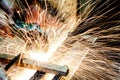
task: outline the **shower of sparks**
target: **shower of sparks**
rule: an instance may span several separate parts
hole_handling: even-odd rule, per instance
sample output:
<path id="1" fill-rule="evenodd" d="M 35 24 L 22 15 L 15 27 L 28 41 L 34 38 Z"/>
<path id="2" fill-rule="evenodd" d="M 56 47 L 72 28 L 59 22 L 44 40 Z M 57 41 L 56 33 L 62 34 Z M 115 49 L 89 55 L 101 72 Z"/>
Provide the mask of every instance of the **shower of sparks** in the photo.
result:
<path id="1" fill-rule="evenodd" d="M 46 33 L 48 37 L 47 40 L 48 38 L 48 42 L 47 44 L 43 43 L 45 44 L 42 43 L 40 38 L 42 37 L 38 36 L 36 42 L 35 40 L 33 44 L 30 38 L 29 40 L 29 37 L 27 37 L 27 42 L 31 42 L 32 44 L 32 48 L 26 50 L 25 47 L 22 51 L 22 53 L 25 53 L 23 54 L 28 56 L 26 57 L 40 61 L 46 62 L 50 60 L 51 60 L 52 61 L 52 64 L 53 63 L 57 61 L 57 60 L 53 62 L 53 61 L 52 60 L 55 60 L 51 58 L 56 57 L 54 56 L 53 56 L 55 51 L 61 46 L 68 36 L 68 33 L 72 31 L 73 31 L 73 28 L 74 30 L 76 26 L 78 21 L 73 17 L 69 18 L 70 19 L 66 22 L 64 23 L 58 22 L 60 21 L 53 18 L 50 17 L 52 16 L 46 16 L 46 12 L 45 11 L 41 11 L 43 12 L 39 13 L 39 17 L 40 17 L 38 20 L 33 18 L 33 17 L 26 21 L 29 22 L 33 21 L 40 22 L 40 23 L 37 24 L 41 24 L 41 22 L 42 21 L 45 21 L 42 19 L 47 18 L 46 20 L 47 22 L 45 23 L 47 27 L 47 28 L 42 27 L 42 28 Z M 17 74 L 12 77 L 12 80 L 21 80 L 26 79 L 24 80 L 29 80 L 32 75 L 36 72 L 36 70 L 24 69 L 23 70 L 16 72 L 13 73 L 13 74 Z M 59 65 L 66 65 L 66 60 L 67 62 L 68 58 L 63 58 L 63 61 L 61 58 L 61 61 L 58 60 Z M 54 74 L 48 74 L 45 79 L 45 80 L 49 80 L 54 77 Z M 87 54 L 87 53 L 86 51 L 84 55 L 83 53 L 83 57 L 81 58 L 78 66 L 80 65 L 80 64 Z M 70 77 L 72 76 L 77 69 L 78 67 L 74 67 L 76 66 L 72 67 L 75 68 Z M 29 7 L 30 14 L 32 14 L 32 10 L 31 12 L 30 7 L 26 1 L 28 7 Z M 10 77 L 10 75 L 12 75 L 12 73 L 10 72 L 8 72 Z M 47 51 L 44 51 L 44 48 L 47 48 Z M 27 33 L 24 29 L 22 30 L 26 32 L 24 33 Z M 70 67 L 70 64 L 67 65 Z M 28 17 L 30 17 L 29 14 Z M 42 23 L 43 25 L 44 22 Z M 18 33 L 21 34 L 23 33 Z M 24 34 L 23 37 L 25 36 Z M 9 45 L 12 43 L 8 44 Z M 23 43 L 26 44 L 28 43 Z M 61 55 L 60 57 L 62 58 Z M 37 12 L 36 14 L 38 14 Z"/>
<path id="2" fill-rule="evenodd" d="M 102 79 L 101 75 L 103 75 L 100 73 L 96 75 L 97 72 L 101 72 L 98 70 L 100 69 L 104 71 L 113 73 L 112 72 L 110 68 L 110 71 L 103 67 L 101 69 L 101 65 L 103 64 L 108 67 L 108 65 L 104 62 L 98 60 L 95 58 L 105 59 L 103 60 L 107 62 L 107 60 L 96 54 L 98 50 L 96 49 L 94 53 L 89 54 L 90 52 L 92 49 L 88 46 L 94 43 L 95 44 L 91 46 L 94 47 L 101 47 L 102 43 L 98 44 L 96 41 L 100 39 L 105 38 L 109 39 L 109 36 L 114 36 L 115 38 L 114 34 L 112 35 L 106 35 L 102 36 L 98 35 L 107 31 L 108 32 L 113 30 L 113 28 L 111 28 L 99 31 L 100 27 L 105 25 L 106 24 L 110 23 L 119 22 L 120 21 L 112 21 L 96 24 L 97 22 L 101 22 L 102 20 L 101 18 L 107 17 L 103 15 L 105 15 L 116 8 L 117 7 L 114 7 L 110 9 L 103 13 L 101 12 L 108 8 L 106 7 L 100 11 L 96 11 L 98 10 L 110 1 L 111 0 L 106 0 L 101 6 L 96 8 L 95 10 L 96 10 L 95 14 L 92 11 L 96 6 L 100 0 L 86 0 L 80 3 L 80 8 L 79 6 L 80 11 L 80 15 L 77 17 L 75 17 L 71 14 L 75 13 L 76 10 L 72 10 L 68 11 L 71 13 L 64 15 L 64 13 L 62 17 L 70 17 L 63 22 L 58 19 L 61 15 L 56 15 L 58 16 L 54 17 L 47 13 L 47 9 L 45 10 L 41 10 L 40 5 L 39 7 L 36 3 L 35 7 L 29 6 L 27 0 L 25 0 L 25 4 L 26 3 L 28 8 L 28 12 L 26 18 L 25 17 L 26 23 L 35 23 L 39 24 L 41 28 L 45 33 L 47 35 L 47 39 L 48 41 L 46 42 L 42 35 L 41 37 L 38 32 L 35 31 L 29 35 L 36 36 L 38 37 L 30 37 L 26 34 L 29 32 L 24 29 L 20 29 L 25 32 L 24 36 L 23 33 L 18 30 L 19 31 L 14 33 L 18 35 L 14 37 L 15 38 L 7 37 L 9 38 L 4 38 L 0 37 L 0 49 L 1 53 L 14 54 L 16 55 L 20 53 L 23 53 L 24 57 L 30 58 L 38 61 L 45 62 L 49 62 L 54 63 L 58 65 L 67 65 L 69 68 L 69 73 L 67 77 L 64 78 L 67 80 L 71 79 L 74 76 L 79 76 L 84 78 L 80 78 L 82 79 L 88 79 L 90 78 L 90 80 L 95 79 L 94 77 L 86 77 L 86 76 L 90 74 L 89 71 L 93 73 L 90 75 L 94 75 L 99 76 L 101 80 Z M 12 80 L 28 80 L 33 76 L 36 71 L 37 70 L 34 70 L 26 69 L 14 66 L 13 70 L 8 71 L 8 76 L 10 76 Z M 8 23 L 15 23 L 11 19 L 3 10 L 0 10 L 0 24 L 4 25 L 9 27 Z M 85 29 L 86 31 L 79 35 L 75 36 L 68 36 L 70 31 L 74 33 L 73 35 L 77 33 L 79 29 L 78 28 L 79 28 L 84 31 Z M 43 76 L 43 80 L 50 80 L 56 75 L 54 74 L 48 74 L 47 72 L 47 74 Z M 103 48 L 106 49 L 116 50 L 120 51 L 119 50 L 118 48 L 103 47 L 99 49 L 103 52 L 104 52 Z M 0 34 L 3 34 L 10 33 L 6 36 L 12 35 L 11 34 L 6 28 L 6 33 L 5 33 L 1 30 L 0 29 Z M 20 12 L 19 10 L 16 12 L 20 13 L 21 11 L 22 9 L 22 5 L 15 4 L 15 6 L 20 6 Z M 82 71 L 86 70 L 84 74 L 81 73 L 76 73 L 77 69 Z M 119 12 L 111 16 L 107 19 L 105 20 L 108 20 L 115 16 L 119 14 Z M 94 64 L 94 66 L 97 66 L 97 69 L 87 65 L 91 65 Z M 88 61 L 90 62 L 85 65 L 83 64 L 86 64 L 82 62 L 85 60 L 86 62 Z M 78 24 L 82 24 L 77 28 L 77 30 L 75 30 Z M 118 0 L 114 0 L 109 6 L 115 2 Z M 116 30 L 119 29 L 119 26 L 116 26 Z M 16 2 L 14 1 L 9 0 L 13 3 L 12 4 Z M 46 0 L 45 1 L 45 6 L 47 6 Z M 93 70 L 97 71 L 96 72 L 92 72 L 92 69 Z M 58 6 L 61 8 L 62 10 L 62 6 Z M 93 60 L 90 60 L 92 56 Z M 90 55 L 91 56 L 89 60 L 89 55 Z M 63 4 L 65 0 L 61 3 Z M 77 6 L 75 5 L 77 4 L 73 5 L 71 6 Z M 22 16 L 19 14 L 20 18 Z M 19 0 L 16 1 L 19 3 Z M 94 15 L 92 18 L 91 15 Z M 17 36 L 22 36 L 20 37 L 22 38 L 18 37 Z M 25 41 L 22 39 L 25 38 Z M 112 65 L 113 69 L 114 68 L 113 66 L 115 65 Z M 99 64 L 100 62 L 101 64 L 100 66 Z M 114 80 L 112 77 L 110 78 Z M 12 8 L 12 7 L 13 6 L 9 7 Z M 76 18 L 80 17 L 79 18 L 79 19 Z M 98 14 L 101 13 L 100 15 Z M 93 27 L 92 29 L 90 28 Z M 83 75 L 86 74 L 85 76 Z"/>
<path id="3" fill-rule="evenodd" d="M 51 30 L 51 28 L 51 27 L 47 29 L 50 30 L 52 31 L 51 32 L 50 34 L 49 31 L 47 32 L 46 30 L 46 33 L 49 33 L 48 36 L 48 40 L 49 42 L 48 43 L 49 47 L 47 51 L 48 52 L 44 52 L 37 50 L 39 51 L 35 50 L 29 50 L 31 51 L 27 53 L 29 54 L 31 59 L 34 59 L 40 61 L 46 62 L 53 58 L 53 55 L 55 51 L 56 51 L 58 47 L 60 47 L 63 42 L 67 37 L 68 32 L 70 31 L 73 26 L 74 28 L 74 23 L 71 24 L 73 25 L 69 24 L 66 24 L 60 27 L 62 27 L 62 28 L 58 30 L 56 28 L 55 32 L 54 30 L 53 32 L 54 28 Z M 47 78 L 44 79 L 50 80 L 52 80 L 50 79 L 54 77 L 54 74 L 49 74 L 48 73 Z M 75 21 L 71 19 L 72 22 L 74 22 Z M 69 28 L 65 28 L 68 26 L 69 26 Z M 54 35 L 53 33 L 54 32 Z"/>
<path id="4" fill-rule="evenodd" d="M 42 25 L 44 24 L 44 18 L 48 18 L 46 20 L 45 26 L 47 26 L 47 28 L 46 28 L 42 26 L 40 27 L 44 30 L 48 37 L 47 38 L 48 42 L 46 44 L 43 40 L 42 42 L 41 36 L 37 35 L 37 38 L 33 43 L 31 39 L 32 38 L 26 37 L 27 39 L 26 43 L 21 43 L 25 45 L 26 45 L 27 49 L 23 48 L 22 51 L 19 49 L 17 50 L 20 50 L 20 53 L 24 53 L 24 56 L 28 58 L 34 59 L 40 61 L 45 62 L 49 61 L 52 57 L 54 53 L 61 45 L 68 36 L 68 34 L 71 30 L 72 31 L 76 24 L 76 20 L 75 19 L 71 17 L 68 21 L 64 23 L 60 22 L 56 18 L 52 18 L 50 15 L 46 15 L 46 13 L 47 12 L 43 11 L 39 13 L 39 18 L 40 17 L 38 20 L 33 18 L 29 18 L 31 19 L 27 20 L 28 24 L 30 22 L 35 22 L 33 21 L 39 22 L 38 24 Z M 15 75 L 10 78 L 13 80 L 21 80 L 26 79 L 24 80 L 29 80 L 31 77 L 36 71 L 37 70 L 23 69 L 22 71 L 22 68 L 18 68 L 18 71 L 16 72 L 13 71 L 13 73 L 8 71 L 9 76 L 13 75 L 13 74 Z M 22 34 L 20 31 L 18 35 L 22 35 L 24 38 L 26 36 L 28 32 L 24 29 L 20 29 L 25 32 L 25 35 L 23 35 Z M 48 74 L 47 78 L 44 79 L 50 80 L 50 76 L 52 78 L 55 76 L 52 74 Z M 9 42 L 7 47 L 11 46 L 11 43 Z M 25 44 L 30 43 L 31 43 L 30 47 Z M 32 13 L 32 12 L 29 6 L 30 13 Z M 28 17 L 30 17 L 29 14 Z M 38 14 L 38 13 L 34 13 L 37 14 Z M 34 36 L 33 33 L 32 35 Z M 41 22 L 42 20 L 43 22 Z M 19 44 L 18 46 L 20 46 Z M 8 52 L 8 48 L 7 49 Z M 19 71 L 20 69 L 20 73 Z M 38 9 L 38 6 L 37 7 Z"/>
<path id="5" fill-rule="evenodd" d="M 52 56 L 57 49 L 59 47 L 60 47 L 63 42 L 67 37 L 69 32 L 73 30 L 76 26 L 76 24 L 75 26 L 76 22 L 75 19 L 71 17 L 67 23 L 63 24 L 62 23 L 62 27 L 61 25 L 59 29 L 58 25 L 54 25 L 54 23 L 51 25 L 49 25 L 48 23 L 47 28 L 45 31 L 48 36 L 48 43 L 47 45 L 49 46 L 47 51 L 46 52 L 42 51 L 42 49 L 39 50 L 39 46 L 37 51 L 35 46 L 35 48 L 33 47 L 32 46 L 32 51 L 31 49 L 27 51 L 25 50 L 24 52 L 28 55 L 29 55 L 30 58 L 41 61 L 48 61 L 51 57 L 52 59 Z M 25 70 L 27 69 L 23 70 L 24 71 L 20 73 L 22 74 L 19 73 L 17 78 L 17 76 L 15 76 L 15 80 L 17 79 L 18 80 L 22 80 L 23 77 L 25 80 L 28 80 L 31 76 L 32 75 L 35 73 L 35 70 Z M 61 61 L 60 62 L 65 65 L 67 63 L 64 63 L 65 59 L 65 58 Z M 83 56 L 80 61 L 79 64 L 79 66 L 82 60 L 83 60 L 85 56 Z M 48 75 L 48 79 L 50 79 L 50 77 L 55 77 L 52 75 Z M 77 67 L 76 66 L 72 74 L 70 75 L 74 74 L 75 71 Z M 38 44 L 38 46 L 42 44 L 38 42 L 36 43 L 39 43 L 35 45 L 37 46 Z M 31 9 L 30 11 L 30 7 L 29 6 L 30 14 L 32 14 Z M 41 14 L 43 13 L 39 14 L 40 15 L 44 16 Z M 53 21 L 50 19 L 51 20 L 50 23 Z M 32 20 L 28 21 L 29 22 Z M 34 46 L 35 44 L 32 45 Z M 39 22 L 38 20 L 37 22 Z M 56 20 L 55 22 L 57 22 Z M 85 53 L 84 55 L 86 55 Z M 29 71 L 29 75 L 28 73 Z M 21 74 L 21 78 L 20 76 Z M 14 78 L 12 79 L 14 80 Z M 33 20 L 34 22 L 34 19 Z M 67 58 L 66 59 L 67 61 Z"/>

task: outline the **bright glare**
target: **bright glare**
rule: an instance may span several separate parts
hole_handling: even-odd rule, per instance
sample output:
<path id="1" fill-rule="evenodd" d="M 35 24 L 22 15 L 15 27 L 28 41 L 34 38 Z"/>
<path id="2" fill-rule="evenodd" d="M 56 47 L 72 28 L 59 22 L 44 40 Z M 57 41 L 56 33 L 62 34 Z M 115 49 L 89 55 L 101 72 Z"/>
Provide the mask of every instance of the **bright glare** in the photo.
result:
<path id="1" fill-rule="evenodd" d="M 49 55 L 45 53 L 38 51 L 30 51 L 29 54 L 30 58 L 38 61 L 45 62 L 48 60 L 51 55 Z"/>

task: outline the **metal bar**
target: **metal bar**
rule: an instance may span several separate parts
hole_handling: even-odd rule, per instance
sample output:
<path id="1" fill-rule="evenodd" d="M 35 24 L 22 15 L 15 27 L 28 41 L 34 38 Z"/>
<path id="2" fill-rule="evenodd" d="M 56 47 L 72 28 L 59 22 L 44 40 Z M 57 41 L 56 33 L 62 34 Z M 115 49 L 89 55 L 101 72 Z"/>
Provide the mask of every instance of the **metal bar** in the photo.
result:
<path id="1" fill-rule="evenodd" d="M 19 60 L 20 56 L 20 54 L 15 57 L 14 58 L 14 59 L 9 62 L 8 65 L 7 64 L 5 68 L 4 68 L 6 71 L 11 67 Z"/>
<path id="2" fill-rule="evenodd" d="M 22 58 L 20 61 L 20 65 L 18 65 L 18 66 L 26 68 L 33 69 L 47 73 L 51 73 L 56 75 L 65 76 L 68 74 L 69 70 L 67 66 L 55 65 L 56 64 L 46 63 L 42 62 L 30 59 L 26 58 Z M 20 56 L 20 54 L 17 56 L 13 56 L 12 54 L 12 56 L 8 54 L 0 54 L 0 58 L 10 59 L 14 58 L 13 59 L 10 63 L 5 69 L 6 70 L 8 70 L 14 63 L 18 63 L 19 62 L 15 62 L 19 60 Z"/>
<path id="3" fill-rule="evenodd" d="M 21 60 L 21 62 L 20 66 L 23 67 L 33 69 L 35 69 L 43 72 L 55 74 L 55 75 L 66 76 L 67 75 L 69 70 L 67 66 L 62 66 L 49 63 L 44 63 L 39 61 L 33 60 L 26 58 L 25 58 Z"/>

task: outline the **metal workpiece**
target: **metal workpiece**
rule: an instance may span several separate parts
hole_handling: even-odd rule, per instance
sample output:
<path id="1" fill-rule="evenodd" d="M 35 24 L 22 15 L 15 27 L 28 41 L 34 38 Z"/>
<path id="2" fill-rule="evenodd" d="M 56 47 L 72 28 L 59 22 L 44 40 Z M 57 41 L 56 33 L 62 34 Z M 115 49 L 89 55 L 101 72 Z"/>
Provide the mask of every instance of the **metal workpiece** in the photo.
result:
<path id="1" fill-rule="evenodd" d="M 15 63 L 16 65 L 16 61 L 17 63 L 20 57 L 20 54 L 18 55 L 13 58 L 13 56 L 9 59 L 14 58 L 10 61 L 9 62 L 4 68 L 0 68 L 0 80 L 10 80 L 10 77 L 9 79 L 6 73 L 6 71 L 8 71 Z M 0 57 L 7 60 L 8 56 L 9 57 L 11 56 L 6 54 L 5 56 L 5 54 L 1 54 L 2 56 Z"/>
<path id="2" fill-rule="evenodd" d="M 5 69 L 5 71 L 9 70 L 9 68 L 10 68 L 15 64 L 17 63 L 20 58 L 20 54 L 16 56 L 6 65 L 7 66 L 3 69 Z"/>
<path id="3" fill-rule="evenodd" d="M 27 58 L 25 58 L 21 60 L 21 62 L 20 66 L 22 67 L 31 68 L 29 69 L 34 69 L 44 72 L 53 74 L 63 76 L 67 76 L 67 75 L 69 71 L 68 67 L 66 66 L 57 65 L 49 63 L 43 62 L 38 61 L 29 59 Z"/>
<path id="4" fill-rule="evenodd" d="M 50 63 L 37 61 L 35 60 L 30 59 L 26 58 L 21 58 L 20 63 L 21 64 L 17 66 L 28 68 L 31 69 L 33 69 L 48 73 L 52 73 L 56 75 L 65 76 L 68 74 L 69 70 L 67 66 L 63 66 Z M 8 54 L 1 54 L 0 58 L 10 59 L 11 60 L 9 64 L 5 67 L 5 70 L 7 70 L 13 65 L 18 62 L 18 61 L 20 58 L 20 54 L 16 56 L 12 56 Z"/>
<path id="5" fill-rule="evenodd" d="M 50 63 L 46 62 L 42 62 L 35 60 L 27 58 L 23 58 L 21 55 L 21 54 L 18 55 L 13 57 L 15 58 L 11 59 L 4 69 L 1 69 L 0 67 L 0 80 L 11 80 L 7 78 L 5 70 L 6 71 L 7 71 L 14 65 L 25 68 L 29 69 L 33 69 L 44 73 L 44 76 L 46 72 L 47 73 L 53 74 L 56 76 L 51 80 L 58 80 L 63 76 L 67 76 L 69 71 L 69 70 L 67 66 L 63 66 Z M 10 58 L 7 58 L 11 56 L 9 55 L 1 54 L 2 56 L 0 58 L 5 58 L 6 60 Z"/>

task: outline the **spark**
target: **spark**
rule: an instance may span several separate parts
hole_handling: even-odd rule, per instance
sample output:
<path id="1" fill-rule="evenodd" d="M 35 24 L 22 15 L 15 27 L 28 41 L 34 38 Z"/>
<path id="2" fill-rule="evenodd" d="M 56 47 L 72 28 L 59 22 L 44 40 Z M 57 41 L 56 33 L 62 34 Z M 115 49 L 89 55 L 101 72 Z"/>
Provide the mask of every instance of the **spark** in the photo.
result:
<path id="1" fill-rule="evenodd" d="M 84 59 L 88 53 L 89 51 L 89 49 L 87 49 L 87 50 L 82 57 L 78 64 L 74 69 L 72 72 L 72 73 L 69 78 L 70 80 L 71 78 L 75 73 Z"/>

